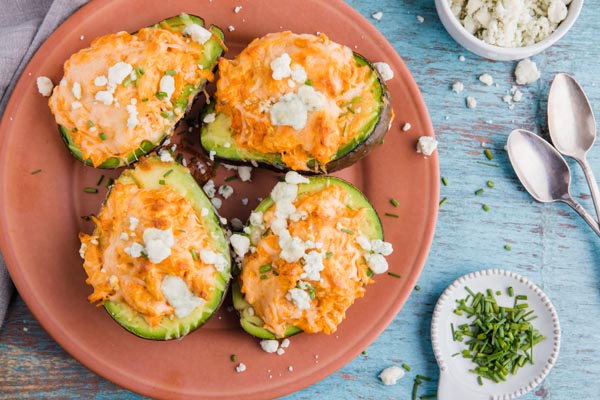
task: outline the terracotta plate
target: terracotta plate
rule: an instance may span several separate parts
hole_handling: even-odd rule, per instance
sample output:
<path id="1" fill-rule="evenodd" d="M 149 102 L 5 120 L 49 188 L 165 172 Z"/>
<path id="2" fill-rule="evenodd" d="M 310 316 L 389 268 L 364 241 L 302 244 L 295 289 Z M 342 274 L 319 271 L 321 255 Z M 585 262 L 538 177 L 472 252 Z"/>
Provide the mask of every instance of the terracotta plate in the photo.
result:
<path id="1" fill-rule="evenodd" d="M 241 0 L 232 2 L 189 0 L 170 2 L 159 0 L 116 0 L 108 2 L 92 2 L 73 15 L 43 45 L 23 73 L 5 113 L 0 132 L 0 206 L 1 248 L 17 288 L 34 315 L 54 339 L 84 365 L 125 388 L 154 397 L 259 398 L 280 396 L 300 389 L 329 375 L 359 354 L 386 328 L 406 301 L 424 264 L 433 236 L 438 204 L 439 178 L 437 153 L 427 159 L 415 152 L 416 141 L 420 135 L 434 135 L 421 95 L 409 72 L 393 48 L 370 23 L 341 1 L 283 1 Z M 95 186 L 100 175 L 107 173 L 83 166 L 72 157 L 63 143 L 43 97 L 37 93 L 35 78 L 44 74 L 57 83 L 61 78 L 63 62 L 74 52 L 88 45 L 93 37 L 122 30 L 132 31 L 185 11 L 204 17 L 207 23 L 221 26 L 226 34 L 230 58 L 253 39 L 270 32 L 290 30 L 300 33 L 326 32 L 334 41 L 345 44 L 373 61 L 384 61 L 391 65 L 396 77 L 388 82 L 396 118 L 384 144 L 375 149 L 365 160 L 337 174 L 351 181 L 364 191 L 381 215 L 387 240 L 393 243 L 395 250 L 389 260 L 392 272 L 402 275 L 401 279 L 385 274 L 376 277 L 376 282 L 349 310 L 347 318 L 334 335 L 296 335 L 283 356 L 264 353 L 257 342 L 239 328 L 237 318 L 226 305 L 201 329 L 178 341 L 158 342 L 140 339 L 121 328 L 103 309 L 89 304 L 86 299 L 91 289 L 86 283 L 79 252 L 78 233 L 92 227 L 80 217 L 98 211 L 106 190 L 102 184 L 98 194 L 83 193 L 84 186 Z M 237 183 L 235 196 L 226 201 L 221 211 L 226 218 L 237 217 L 245 221 L 258 197 L 266 195 L 275 182 L 275 174 L 254 169 L 252 184 Z M 229 358 L 232 353 L 248 367 L 244 373 L 237 373 Z M 221 168 L 215 179 L 219 184 L 232 173 Z M 400 130 L 405 121 L 413 127 L 407 133 Z M 197 130 L 186 135 L 197 143 Z M 390 198 L 398 199 L 399 207 L 390 205 Z M 385 212 L 398 214 L 401 218 L 385 217 Z M 245 197 L 251 200 L 245 207 L 240 200 Z M 237 14 L 233 8 L 239 5 L 243 7 Z M 108 172 L 115 177 L 120 171 Z"/>

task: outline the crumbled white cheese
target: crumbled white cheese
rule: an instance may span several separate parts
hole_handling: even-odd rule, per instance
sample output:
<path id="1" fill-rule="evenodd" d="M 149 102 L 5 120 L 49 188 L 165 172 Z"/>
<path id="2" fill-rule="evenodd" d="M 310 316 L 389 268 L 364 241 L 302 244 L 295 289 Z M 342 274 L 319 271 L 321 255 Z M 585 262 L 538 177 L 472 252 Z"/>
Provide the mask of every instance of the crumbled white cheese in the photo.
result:
<path id="1" fill-rule="evenodd" d="M 460 21 L 467 31 L 484 41 L 490 44 L 502 47 L 519 47 L 532 45 L 544 39 L 553 33 L 561 22 L 566 18 L 568 12 L 565 0 L 512 0 L 508 1 L 486 0 L 448 0 L 453 13 Z"/>
<path id="2" fill-rule="evenodd" d="M 317 281 L 321 279 L 320 272 L 324 270 L 323 257 L 322 253 L 313 250 L 303 256 L 304 262 L 303 268 L 304 272 L 300 276 L 300 278 L 310 280 Z"/>
<path id="3" fill-rule="evenodd" d="M 129 230 L 131 231 L 135 231 L 139 223 L 139 219 L 135 217 L 129 217 Z"/>
<path id="4" fill-rule="evenodd" d="M 108 85 L 114 90 L 115 87 L 123 82 L 124 79 L 131 74 L 133 68 L 130 64 L 123 62 L 118 62 L 114 65 L 108 69 Z"/>
<path id="5" fill-rule="evenodd" d="M 284 354 L 285 353 L 285 349 L 284 349 L 280 347 L 280 348 L 277 349 L 276 354 L 280 356 Z"/>
<path id="6" fill-rule="evenodd" d="M 204 217 L 208 215 L 209 215 L 209 209 L 205 207 L 202 207 L 201 212 L 201 216 Z"/>
<path id="7" fill-rule="evenodd" d="M 161 149 L 159 152 L 160 160 L 163 162 L 173 162 L 174 160 L 172 156 L 169 151 L 165 150 L 166 149 Z"/>
<path id="8" fill-rule="evenodd" d="M 161 286 L 162 293 L 169 304 L 173 307 L 176 317 L 183 318 L 190 314 L 199 306 L 203 304 L 205 300 L 196 296 L 187 286 L 184 280 L 179 277 L 171 275 L 167 275 L 163 279 Z"/>
<path id="9" fill-rule="evenodd" d="M 236 13 L 239 13 L 242 9 L 244 7 L 240 6 L 236 6 L 234 9 L 235 14 Z"/>
<path id="10" fill-rule="evenodd" d="M 209 113 L 204 116 L 203 121 L 205 123 L 210 123 L 215 121 L 216 114 L 214 113 Z"/>
<path id="11" fill-rule="evenodd" d="M 165 100 L 170 100 L 171 97 L 175 89 L 175 81 L 173 76 L 169 75 L 163 75 L 163 76 L 160 81 L 159 86 L 159 91 L 165 93 L 166 95 Z"/>
<path id="12" fill-rule="evenodd" d="M 515 90 L 514 94 L 513 95 L 512 100 L 515 102 L 520 102 L 522 99 L 523 93 L 519 90 Z"/>
<path id="13" fill-rule="evenodd" d="M 416 18 L 418 23 L 421 24 L 425 21 L 424 17 L 420 15 L 417 15 Z"/>
<path id="14" fill-rule="evenodd" d="M 281 80 L 290 77 L 292 72 L 290 67 L 291 59 L 288 53 L 283 53 L 278 57 L 273 60 L 270 64 L 272 71 L 272 78 L 275 80 Z"/>
<path id="15" fill-rule="evenodd" d="M 222 200 L 216 197 L 215 197 L 211 199 L 211 202 L 216 209 L 220 209 L 222 205 Z"/>
<path id="16" fill-rule="evenodd" d="M 302 66 L 298 65 L 297 65 L 292 68 L 291 73 L 291 77 L 294 82 L 302 84 L 305 83 L 307 79 L 307 75 L 305 70 Z"/>
<path id="17" fill-rule="evenodd" d="M 202 44 L 206 43 L 211 37 L 212 33 L 203 27 L 197 24 L 191 24 L 186 26 L 182 33 L 191 37 L 193 41 L 198 42 L 196 43 Z"/>
<path id="18" fill-rule="evenodd" d="M 125 241 L 129 240 L 129 235 L 127 233 L 123 232 L 120 235 L 120 239 L 124 241 Z"/>
<path id="19" fill-rule="evenodd" d="M 227 266 L 228 263 L 224 256 L 218 253 L 205 249 L 200 250 L 200 258 L 205 264 L 214 265 L 215 269 L 220 272 L 223 272 Z"/>
<path id="20" fill-rule="evenodd" d="M 370 243 L 369 239 L 362 235 L 360 235 L 356 237 L 356 241 L 363 250 L 367 251 L 371 251 L 372 246 L 371 245 L 371 241 Z"/>
<path id="21" fill-rule="evenodd" d="M 405 374 L 404 370 L 397 366 L 390 366 L 382 371 L 379 375 L 379 377 L 384 384 L 385 385 L 395 385 L 399 379 L 401 379 Z"/>
<path id="22" fill-rule="evenodd" d="M 36 80 L 37 87 L 38 91 L 42 96 L 47 97 L 51 95 L 53 90 L 54 86 L 51 80 L 47 77 L 43 76 L 39 76 Z"/>
<path id="23" fill-rule="evenodd" d="M 417 145 L 417 152 L 427 156 L 431 155 L 436 149 L 438 144 L 437 139 L 436 141 L 433 137 L 427 136 L 423 136 L 419 138 Z"/>
<path id="24" fill-rule="evenodd" d="M 98 91 L 95 95 L 95 100 L 99 101 L 106 105 L 110 105 L 113 103 L 114 97 L 113 99 L 113 94 L 109 91 Z"/>
<path id="25" fill-rule="evenodd" d="M 290 340 L 288 338 L 284 338 L 286 339 L 283 339 L 280 345 L 281 348 L 288 348 L 290 344 Z"/>
<path id="26" fill-rule="evenodd" d="M 541 75 L 539 71 L 535 62 L 529 59 L 522 59 L 517 65 L 514 72 L 517 85 L 525 85 L 537 81 Z"/>
<path id="27" fill-rule="evenodd" d="M 240 373 L 246 371 L 246 365 L 243 363 L 239 363 L 236 367 L 236 372 Z"/>
<path id="28" fill-rule="evenodd" d="M 78 82 L 74 82 L 72 86 L 72 90 L 71 90 L 73 95 L 77 100 L 81 99 L 81 86 Z"/>
<path id="29" fill-rule="evenodd" d="M 459 61 L 462 62 L 463 62 L 467 59 L 462 55 L 459 56 Z"/>
<path id="30" fill-rule="evenodd" d="M 230 242 L 233 248 L 235 253 L 242 259 L 247 253 L 249 249 L 250 245 L 250 241 L 248 237 L 244 235 L 237 234 L 233 234 L 230 239 Z"/>
<path id="31" fill-rule="evenodd" d="M 387 63 L 383 62 L 375 62 L 373 65 L 384 81 L 388 81 L 394 77 L 394 73 L 390 66 Z"/>
<path id="32" fill-rule="evenodd" d="M 237 168 L 238 175 L 242 182 L 247 182 L 251 180 L 251 177 L 252 167 L 248 166 L 241 166 Z"/>
<path id="33" fill-rule="evenodd" d="M 308 111 L 316 111 L 322 109 L 324 106 L 326 101 L 325 97 L 322 93 L 317 91 L 311 86 L 303 85 L 298 89 L 297 94 L 301 101 L 305 104 Z"/>
<path id="34" fill-rule="evenodd" d="M 175 244 L 173 233 L 171 229 L 163 230 L 155 228 L 146 228 L 143 234 L 143 238 L 145 246 L 145 250 L 149 260 L 154 264 L 158 264 L 170 256 L 171 252 L 171 247 Z"/>
<path id="35" fill-rule="evenodd" d="M 209 179 L 205 184 L 203 187 L 203 189 L 206 194 L 209 198 L 213 198 L 215 195 L 217 190 L 214 181 L 211 179 Z"/>
<path id="36" fill-rule="evenodd" d="M 461 82 L 457 81 L 452 86 L 452 91 L 459 93 L 463 91 L 464 90 L 464 86 Z"/>
<path id="37" fill-rule="evenodd" d="M 308 178 L 294 171 L 290 171 L 286 173 L 285 178 L 285 182 L 289 184 L 306 184 L 310 182 Z"/>
<path id="38" fill-rule="evenodd" d="M 412 127 L 412 126 L 409 122 L 405 122 L 407 123 L 404 123 L 402 127 L 402 131 L 406 132 L 410 130 Z"/>
<path id="39" fill-rule="evenodd" d="M 127 126 L 130 130 L 134 128 L 139 124 L 137 108 L 135 104 L 130 104 L 126 106 L 126 109 L 128 113 Z"/>
<path id="40" fill-rule="evenodd" d="M 233 25 L 229 25 L 228 28 L 229 32 L 231 32 L 235 31 L 235 27 Z"/>
<path id="41" fill-rule="evenodd" d="M 474 97 L 470 96 L 467 96 L 466 99 L 466 104 L 468 108 L 472 109 L 477 107 L 477 101 Z"/>
<path id="42" fill-rule="evenodd" d="M 383 17 L 383 12 L 381 11 L 377 11 L 371 15 L 372 18 L 378 21 Z"/>
<path id="43" fill-rule="evenodd" d="M 380 255 L 387 256 L 393 253 L 393 247 L 391 243 L 383 241 L 379 239 L 375 239 L 370 242 L 371 248 L 371 250 L 375 253 L 382 254 Z"/>
<path id="44" fill-rule="evenodd" d="M 249 203 L 249 199 L 247 198 L 242 198 L 241 201 L 242 205 L 247 206 Z"/>
<path id="45" fill-rule="evenodd" d="M 303 290 L 298 288 L 291 288 L 286 295 L 286 299 L 292 302 L 298 309 L 303 310 L 309 309 L 311 305 L 311 300 L 309 294 Z"/>
<path id="46" fill-rule="evenodd" d="M 279 245 L 281 249 L 280 258 L 290 263 L 294 262 L 298 262 L 305 254 L 306 248 L 304 243 L 301 238 L 295 237 L 291 237 L 288 231 L 284 229 L 278 232 L 279 238 Z M 271 226 L 271 227 L 273 231 L 273 226 Z"/>
<path id="47" fill-rule="evenodd" d="M 142 257 L 141 256 L 144 250 L 144 246 L 136 242 L 134 242 L 128 247 L 124 248 L 124 252 L 134 258 Z"/>
<path id="48" fill-rule="evenodd" d="M 73 111 L 78 109 L 82 107 L 82 103 L 78 101 L 75 101 L 71 103 L 71 107 Z"/>
<path id="49" fill-rule="evenodd" d="M 274 353 L 278 350 L 279 346 L 279 342 L 277 340 L 271 339 L 260 340 L 260 345 L 263 351 L 267 352 L 268 353 Z"/>
<path id="50" fill-rule="evenodd" d="M 479 80 L 486 85 L 489 86 L 493 85 L 494 81 L 492 76 L 490 74 L 486 73 L 483 74 L 479 76 Z"/>
<path id="51" fill-rule="evenodd" d="M 380 274 L 386 272 L 388 269 L 388 265 L 387 261 L 383 255 L 376 253 L 365 253 L 364 256 L 368 266 L 374 274 Z"/>
<path id="52" fill-rule="evenodd" d="M 87 245 L 85 243 L 81 243 L 80 249 L 79 250 L 79 254 L 82 259 L 85 259 L 85 253 L 87 249 Z"/>
<path id="53" fill-rule="evenodd" d="M 249 220 L 250 224 L 254 226 L 260 227 L 262 225 L 263 221 L 263 215 L 262 211 L 252 211 L 250 215 Z"/>
<path id="54" fill-rule="evenodd" d="M 220 185 L 218 189 L 218 194 L 220 194 L 224 199 L 228 199 L 234 193 L 234 189 L 229 185 Z"/>
<path id="55" fill-rule="evenodd" d="M 97 77 L 94 80 L 94 84 L 99 87 L 107 86 L 108 80 L 105 75 L 102 75 Z"/>
<path id="56" fill-rule="evenodd" d="M 272 106 L 270 112 L 270 119 L 273 126 L 290 126 L 296 130 L 300 130 L 305 127 L 308 119 L 307 108 L 304 102 L 294 93 L 288 93 L 281 97 L 281 100 Z"/>

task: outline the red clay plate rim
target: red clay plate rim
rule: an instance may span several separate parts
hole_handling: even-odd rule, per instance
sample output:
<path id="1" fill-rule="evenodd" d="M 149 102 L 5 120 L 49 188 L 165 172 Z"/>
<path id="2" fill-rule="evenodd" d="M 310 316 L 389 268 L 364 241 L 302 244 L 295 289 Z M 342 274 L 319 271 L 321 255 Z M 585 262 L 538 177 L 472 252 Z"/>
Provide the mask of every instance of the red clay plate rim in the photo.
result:
<path id="1" fill-rule="evenodd" d="M 264 387 L 245 396 L 250 399 L 281 396 L 303 388 L 320 380 L 334 372 L 353 359 L 380 334 L 395 317 L 406 301 L 424 266 L 433 238 L 438 208 L 439 180 L 439 165 L 436 153 L 427 160 L 429 173 L 426 189 L 430 193 L 429 204 L 424 204 L 428 217 L 424 222 L 424 230 L 419 249 L 409 275 L 403 277 L 404 284 L 403 289 L 386 313 L 382 313 L 380 317 L 369 332 L 353 346 L 348 348 L 333 362 L 320 364 L 317 370 L 309 375 L 304 374 L 291 385 Z M 43 300 L 36 295 L 28 280 L 26 271 L 20 267 L 18 256 L 11 245 L 6 217 L 0 220 L 0 247 L 16 287 L 33 314 L 47 331 L 64 349 L 85 366 L 122 387 L 150 396 L 173 397 L 182 395 L 170 387 L 156 386 L 156 383 L 132 380 L 132 375 L 123 375 L 111 369 L 111 365 L 103 364 L 78 343 L 71 341 L 65 333 L 66 328 L 53 319 L 50 312 L 45 306 Z M 4 145 L 13 127 L 11 123 L 21 104 L 28 80 L 27 72 L 32 72 L 28 66 L 19 80 L 8 104 L 0 128 L 0 188 L 5 188 L 0 193 L 0 215 L 8 215 L 5 175 L 9 169 L 3 160 L 9 149 Z M 331 1 L 319 5 L 333 8 L 361 28 L 365 35 L 377 38 L 382 49 L 386 54 L 386 62 L 394 66 L 396 70 L 406 72 L 406 76 L 411 77 L 404 63 L 389 42 L 364 18 L 347 4 L 341 1 Z M 78 20 L 88 18 L 108 3 L 96 1 L 84 6 L 63 23 L 40 48 L 39 52 L 48 51 L 58 44 L 61 39 Z M 434 132 L 426 107 L 416 83 L 412 78 L 403 81 L 418 111 L 416 116 L 423 128 L 421 134 L 433 136 Z M 228 397 L 225 392 L 214 398 Z"/>

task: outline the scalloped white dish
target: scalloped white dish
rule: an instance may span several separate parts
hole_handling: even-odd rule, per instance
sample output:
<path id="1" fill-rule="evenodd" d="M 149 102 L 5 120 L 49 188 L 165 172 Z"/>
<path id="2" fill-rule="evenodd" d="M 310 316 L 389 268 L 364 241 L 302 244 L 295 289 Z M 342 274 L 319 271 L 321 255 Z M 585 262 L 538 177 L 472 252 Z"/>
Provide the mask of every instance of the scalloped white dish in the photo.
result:
<path id="1" fill-rule="evenodd" d="M 511 400 L 523 395 L 539 385 L 551 370 L 558 356 L 560 345 L 561 332 L 557 313 L 550 300 L 538 286 L 529 280 L 515 273 L 499 269 L 488 269 L 470 273 L 459 278 L 447 287 L 436 303 L 431 324 L 431 336 L 433 349 L 440 371 L 440 379 L 438 387 L 438 399 L 482 400 L 486 399 L 501 400 Z M 533 353 L 534 365 L 527 363 L 517 371 L 516 375 L 509 375 L 506 381 L 498 383 L 487 380 L 480 386 L 475 374 L 468 371 L 476 366 L 471 360 L 460 356 L 452 356 L 466 348 L 464 343 L 452 340 L 451 323 L 455 326 L 465 323 L 469 320 L 466 315 L 460 316 L 453 313 L 458 299 L 464 299 L 468 294 L 465 285 L 475 292 L 484 292 L 489 289 L 503 293 L 495 298 L 500 306 L 512 306 L 514 298 L 507 295 L 507 288 L 512 285 L 515 294 L 526 295 L 530 310 L 534 310 L 537 317 L 532 323 L 546 338 L 534 346 Z"/>

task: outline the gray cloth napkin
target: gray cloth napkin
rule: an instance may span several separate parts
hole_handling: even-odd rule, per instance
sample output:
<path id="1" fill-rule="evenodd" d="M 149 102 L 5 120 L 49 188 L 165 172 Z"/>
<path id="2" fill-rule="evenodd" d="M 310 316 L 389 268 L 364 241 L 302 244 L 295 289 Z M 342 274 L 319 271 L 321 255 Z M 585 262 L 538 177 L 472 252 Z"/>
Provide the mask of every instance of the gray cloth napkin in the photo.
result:
<path id="1" fill-rule="evenodd" d="M 72 13 L 88 1 L 86 0 L 3 0 L 0 5 L 0 118 L 4 113 L 6 104 L 15 85 L 22 71 L 34 53 L 49 35 Z M 0 327 L 1 327 L 14 290 L 4 260 L 0 253 Z"/>

